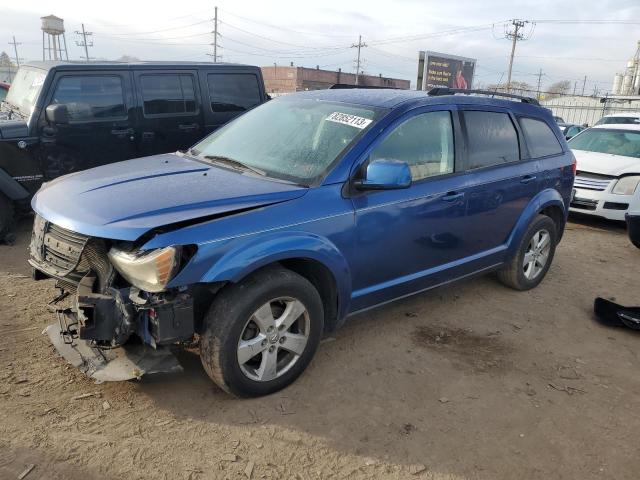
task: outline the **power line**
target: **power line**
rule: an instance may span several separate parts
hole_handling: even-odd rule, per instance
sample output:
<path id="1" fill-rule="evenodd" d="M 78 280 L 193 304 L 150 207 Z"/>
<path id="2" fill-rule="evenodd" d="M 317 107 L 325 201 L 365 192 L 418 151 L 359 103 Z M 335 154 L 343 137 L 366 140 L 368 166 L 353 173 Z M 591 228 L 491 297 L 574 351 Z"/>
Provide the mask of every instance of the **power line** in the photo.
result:
<path id="1" fill-rule="evenodd" d="M 8 43 L 14 47 L 15 59 L 17 68 L 18 67 L 20 67 L 20 59 L 18 53 L 17 46 L 21 45 L 21 43 L 17 42 L 16 41 L 15 36 L 13 36 L 13 41 Z"/>
<path id="2" fill-rule="evenodd" d="M 173 30 L 177 30 L 186 28 L 211 22 L 213 20 L 211 18 L 186 25 L 177 26 L 161 29 L 151 31 L 139 32 L 115 33 L 106 33 L 115 36 L 131 36 L 151 34 L 155 33 L 159 33 Z M 104 34 L 106 32 L 97 32 Z"/>
<path id="3" fill-rule="evenodd" d="M 85 57 L 81 57 L 87 62 L 90 62 L 91 59 L 89 55 L 88 48 L 93 46 L 93 42 L 88 42 L 86 38 L 94 34 L 91 32 L 87 32 L 83 23 L 81 24 L 82 32 L 75 30 L 75 34 L 83 37 L 81 41 L 76 41 L 76 46 L 84 47 L 85 53 Z"/>
<path id="4" fill-rule="evenodd" d="M 516 43 L 526 39 L 522 31 L 526 24 L 530 23 L 529 21 L 516 19 L 511 20 L 511 25 L 513 26 L 513 30 L 505 32 L 505 38 L 512 40 L 512 44 L 509 63 L 508 69 L 507 84 L 507 90 L 509 91 L 511 84 L 513 62 L 515 53 Z"/>
<path id="5" fill-rule="evenodd" d="M 362 42 L 362 37 L 363 36 L 359 35 L 359 39 L 357 44 L 353 44 L 350 48 L 357 48 L 356 71 L 355 85 L 359 85 L 359 77 L 361 73 L 360 69 L 361 67 L 361 48 L 366 47 L 368 46 L 366 44 Z"/>

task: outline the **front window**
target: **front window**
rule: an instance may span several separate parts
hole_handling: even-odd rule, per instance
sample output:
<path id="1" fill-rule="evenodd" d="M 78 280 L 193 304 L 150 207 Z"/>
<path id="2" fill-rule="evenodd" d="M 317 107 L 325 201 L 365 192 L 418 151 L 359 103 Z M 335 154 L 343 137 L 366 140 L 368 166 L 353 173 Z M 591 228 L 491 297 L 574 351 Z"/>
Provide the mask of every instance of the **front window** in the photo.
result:
<path id="1" fill-rule="evenodd" d="M 383 111 L 369 107 L 305 99 L 284 97 L 266 103 L 244 114 L 206 138 L 192 149 L 191 153 L 203 159 L 229 159 L 261 171 L 267 176 L 306 185 L 314 184 L 323 178 L 333 166 L 343 152 L 379 118 Z"/>
<path id="2" fill-rule="evenodd" d="M 37 99 L 46 78 L 46 72 L 41 70 L 25 68 L 24 67 L 19 69 L 14 79 L 5 101 L 19 110 L 23 114 L 28 116 L 32 113 L 34 105 Z"/>
<path id="3" fill-rule="evenodd" d="M 569 145 L 572 149 L 611 154 L 630 157 L 640 158 L 640 131 L 632 131 L 608 129 L 590 129 L 584 131 L 569 141 Z"/>

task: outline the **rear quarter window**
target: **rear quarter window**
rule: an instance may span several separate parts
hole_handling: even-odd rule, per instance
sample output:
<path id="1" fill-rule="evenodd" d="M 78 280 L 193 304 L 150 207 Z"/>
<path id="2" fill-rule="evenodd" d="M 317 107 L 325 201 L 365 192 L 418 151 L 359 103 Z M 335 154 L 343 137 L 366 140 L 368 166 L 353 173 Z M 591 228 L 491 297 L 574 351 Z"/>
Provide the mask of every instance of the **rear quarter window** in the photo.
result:
<path id="1" fill-rule="evenodd" d="M 213 73 L 207 75 L 208 90 L 211 104 L 211 108 L 213 112 L 242 112 L 252 108 L 261 103 L 260 91 L 257 76 L 249 73 Z"/>
<path id="2" fill-rule="evenodd" d="M 551 129 L 544 121 L 524 117 L 519 119 L 520 125 L 525 136 L 529 152 L 532 158 L 536 158 L 553 155 L 559 155 L 563 153 L 562 146 Z"/>
<path id="3" fill-rule="evenodd" d="M 484 111 L 463 111 L 463 119 L 467 134 L 468 160 L 467 169 L 473 169 L 513 162 L 520 159 L 519 141 L 516 129 L 509 115 L 505 113 Z"/>

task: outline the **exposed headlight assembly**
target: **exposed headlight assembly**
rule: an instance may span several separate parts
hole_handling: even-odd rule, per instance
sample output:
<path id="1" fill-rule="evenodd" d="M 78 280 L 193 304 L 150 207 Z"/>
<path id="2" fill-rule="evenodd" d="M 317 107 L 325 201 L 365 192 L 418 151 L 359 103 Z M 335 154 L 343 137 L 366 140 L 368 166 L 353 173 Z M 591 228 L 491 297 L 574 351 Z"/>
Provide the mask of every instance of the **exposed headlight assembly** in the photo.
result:
<path id="1" fill-rule="evenodd" d="M 147 292 L 158 292 L 163 291 L 168 283 L 176 274 L 180 266 L 181 246 L 172 246 L 153 250 L 141 252 L 137 251 L 129 252 L 114 247 L 108 252 L 108 257 L 115 269 L 131 284 Z"/>
<path id="2" fill-rule="evenodd" d="M 640 176 L 626 176 L 619 179 L 614 186 L 612 192 L 613 194 L 626 195 L 632 195 L 635 191 L 637 187 L 640 182 Z"/>

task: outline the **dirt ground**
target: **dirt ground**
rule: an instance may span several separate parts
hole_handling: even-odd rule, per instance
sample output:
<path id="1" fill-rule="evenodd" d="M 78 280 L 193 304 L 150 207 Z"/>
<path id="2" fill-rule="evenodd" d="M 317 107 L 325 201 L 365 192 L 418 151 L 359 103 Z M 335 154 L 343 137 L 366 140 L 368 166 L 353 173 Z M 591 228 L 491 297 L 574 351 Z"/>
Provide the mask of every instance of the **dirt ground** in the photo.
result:
<path id="1" fill-rule="evenodd" d="M 600 326 L 592 317 L 594 296 L 615 297 L 620 303 L 637 304 L 640 252 L 630 244 L 621 226 L 574 220 L 570 223 L 547 278 L 536 290 L 522 293 L 507 289 L 490 276 L 431 291 L 352 318 L 346 327 L 325 339 L 309 369 L 292 387 L 264 399 L 240 400 L 229 397 L 210 382 L 194 352 L 180 355 L 184 374 L 145 377 L 142 381 L 96 385 L 63 362 L 40 331 L 54 319 L 47 305 L 55 293 L 52 281 L 32 282 L 25 262 L 30 225 L 25 221 L 15 246 L 0 248 L 0 479 L 14 479 L 32 465 L 36 465 L 25 479 L 280 479 L 350 478 L 493 479 L 639 479 L 640 390 L 639 359 L 640 333 Z"/>

